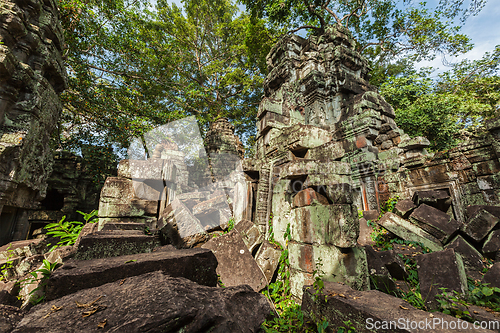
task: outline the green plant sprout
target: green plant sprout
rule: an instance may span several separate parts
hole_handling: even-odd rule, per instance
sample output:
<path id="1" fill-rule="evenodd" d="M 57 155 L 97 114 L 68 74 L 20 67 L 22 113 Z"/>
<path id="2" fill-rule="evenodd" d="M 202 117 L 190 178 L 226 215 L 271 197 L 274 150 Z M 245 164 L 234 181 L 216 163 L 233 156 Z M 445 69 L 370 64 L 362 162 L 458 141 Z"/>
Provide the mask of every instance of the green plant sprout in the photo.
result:
<path id="1" fill-rule="evenodd" d="M 66 217 L 67 216 L 63 216 L 61 220 L 57 223 L 51 223 L 44 227 L 48 232 L 45 234 L 55 237 L 59 237 L 60 241 L 54 246 L 49 250 L 51 251 L 56 248 L 61 246 L 74 245 L 83 227 L 87 223 L 93 223 L 97 221 L 97 210 L 95 210 L 90 213 L 85 213 L 80 211 L 76 211 L 84 217 L 85 223 L 77 221 L 65 221 Z"/>

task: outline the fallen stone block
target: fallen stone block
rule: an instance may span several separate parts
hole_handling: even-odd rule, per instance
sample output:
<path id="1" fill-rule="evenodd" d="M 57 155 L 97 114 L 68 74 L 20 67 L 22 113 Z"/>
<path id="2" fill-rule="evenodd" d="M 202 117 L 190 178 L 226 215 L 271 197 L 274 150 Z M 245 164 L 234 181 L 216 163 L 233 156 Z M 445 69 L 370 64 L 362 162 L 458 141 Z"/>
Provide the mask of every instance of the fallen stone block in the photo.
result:
<path id="1" fill-rule="evenodd" d="M 348 286 L 338 283 L 325 282 L 324 287 L 319 295 L 315 295 L 316 291 L 310 286 L 305 286 L 302 301 L 302 311 L 310 318 L 324 318 L 333 328 L 346 327 L 346 322 L 349 322 L 349 327 L 353 327 L 356 332 L 364 333 L 383 332 L 435 332 L 452 333 L 460 330 L 465 332 L 468 328 L 472 329 L 473 324 L 439 312 L 429 313 L 415 308 L 402 299 L 375 290 L 361 291 L 353 290 Z M 478 329 L 477 332 L 494 332 L 489 330 Z"/>
<path id="2" fill-rule="evenodd" d="M 433 236 L 428 233 L 417 226 L 404 219 L 393 213 L 387 212 L 377 223 L 389 231 L 393 233 L 404 240 L 411 241 L 419 243 L 433 251 L 441 251 L 443 248 L 440 241 Z"/>
<path id="3" fill-rule="evenodd" d="M 391 275 L 393 277 L 398 280 L 406 280 L 408 276 L 404 263 L 399 255 L 393 249 L 388 251 L 379 251 L 378 254 L 381 262 Z"/>
<path id="4" fill-rule="evenodd" d="M 388 275 L 388 271 L 383 264 L 377 252 L 372 246 L 364 246 L 365 249 L 367 260 L 368 273 L 371 275 Z"/>
<path id="5" fill-rule="evenodd" d="M 409 219 L 408 218 L 415 208 L 417 207 L 412 200 L 401 200 L 396 203 L 393 212 L 396 214 L 405 219 Z"/>
<path id="6" fill-rule="evenodd" d="M 324 205 L 328 205 L 329 203 L 327 199 L 322 195 L 317 192 L 313 189 L 312 188 L 308 188 L 306 189 L 301 191 L 296 194 L 293 200 L 293 206 L 294 208 L 299 207 L 310 206 L 315 204 Z"/>
<path id="7" fill-rule="evenodd" d="M 461 258 L 462 258 L 467 275 L 475 279 L 480 279 L 482 270 L 485 266 L 482 260 L 482 255 L 470 244 L 461 236 L 459 235 L 449 243 L 445 246 L 445 249 L 453 248 L 455 252 L 460 254 Z"/>
<path id="8" fill-rule="evenodd" d="M 450 207 L 452 203 L 450 195 L 444 190 L 430 190 L 428 191 L 418 191 L 414 193 L 412 200 L 416 206 L 420 206 L 421 204 L 425 204 L 431 206 L 440 210 L 446 213 Z"/>
<path id="9" fill-rule="evenodd" d="M 499 223 L 500 219 L 484 209 L 480 209 L 471 217 L 465 222 L 461 228 L 461 231 L 474 239 L 474 240 L 479 242 L 488 235 L 488 233 Z"/>
<path id="10" fill-rule="evenodd" d="M 484 283 L 488 283 L 491 287 L 495 287 L 500 288 L 500 262 L 495 262 L 491 268 L 487 271 L 483 277 L 482 282 Z"/>
<path id="11" fill-rule="evenodd" d="M 294 209 L 294 219 L 291 220 L 291 236 L 293 240 L 299 241 L 310 244 L 329 244 L 344 248 L 347 248 L 356 246 L 359 233 L 359 223 L 356 208 L 352 205 L 321 205 L 319 206 L 308 206 Z"/>
<path id="12" fill-rule="evenodd" d="M 146 253 L 150 252 L 156 247 L 161 245 L 157 237 L 145 234 L 142 230 L 110 230 L 108 231 L 97 231 L 89 234 L 80 239 L 74 258 L 78 260 L 87 260 L 111 257 L 141 253 Z"/>
<path id="13" fill-rule="evenodd" d="M 280 257 L 282 252 L 280 248 L 271 243 L 267 241 L 264 241 L 255 256 L 255 260 L 264 274 L 266 278 L 267 283 L 270 283 L 272 280 L 278 267 Z"/>
<path id="14" fill-rule="evenodd" d="M 193 207 L 192 212 L 195 215 L 208 215 L 213 213 L 219 210 L 220 209 L 228 208 L 228 206 L 227 199 L 225 194 L 222 194 L 205 201 L 202 202 L 198 204 Z"/>
<path id="15" fill-rule="evenodd" d="M 243 220 L 238 223 L 234 227 L 240 234 L 249 251 L 254 254 L 254 250 L 262 243 L 264 239 L 264 235 L 260 232 L 257 226 L 252 222 L 248 220 Z"/>
<path id="16" fill-rule="evenodd" d="M 484 242 L 482 249 L 482 254 L 492 259 L 494 259 L 496 256 L 500 251 L 500 230 L 494 230 L 489 234 Z"/>
<path id="17" fill-rule="evenodd" d="M 144 253 L 124 256 L 90 260 L 69 260 L 61 267 L 54 271 L 48 281 L 46 289 L 46 300 L 53 300 L 80 290 L 95 287 L 111 282 L 118 281 L 149 272 L 160 271 L 172 277 L 183 277 L 199 284 L 210 286 L 217 286 L 217 276 L 215 271 L 217 266 L 217 261 L 211 250 L 199 249 L 187 249 L 172 251 L 162 251 L 150 253 Z"/>
<path id="18" fill-rule="evenodd" d="M 368 269 L 370 275 L 389 275 L 394 278 L 399 280 L 403 280 L 407 278 L 407 274 L 404 263 L 396 252 L 391 250 L 387 251 L 376 251 L 370 246 L 365 246 L 365 251 L 367 255 Z"/>
<path id="19" fill-rule="evenodd" d="M 418 208 L 413 211 L 409 218 L 412 223 L 418 226 L 439 240 L 442 244 L 446 244 L 458 231 L 462 224 L 438 209 L 422 203 Z"/>
<path id="20" fill-rule="evenodd" d="M 197 246 L 207 241 L 209 237 L 201 223 L 181 201 L 176 199 L 167 206 L 158 220 L 158 228 L 163 238 L 178 248 L 189 248 Z"/>
<path id="21" fill-rule="evenodd" d="M 436 295 L 444 292 L 439 288 L 446 288 L 445 291 L 449 296 L 454 296 L 453 291 L 457 292 L 465 298 L 468 293 L 467 279 L 463 262 L 460 255 L 451 248 L 443 251 L 424 254 L 417 256 L 417 263 L 421 297 L 425 300 L 425 304 L 428 309 L 439 309 L 439 303 Z"/>
<path id="22" fill-rule="evenodd" d="M 201 247 L 201 248 L 212 250 L 218 262 L 217 273 L 220 277 L 220 279 L 225 286 L 236 286 L 244 284 L 248 284 L 251 288 L 257 292 L 261 290 L 267 285 L 266 278 L 252 256 L 242 238 L 236 229 L 226 234 L 211 239 Z"/>
<path id="23" fill-rule="evenodd" d="M 13 332 L 88 332 L 100 331 L 117 332 L 209 332 L 257 332 L 263 322 L 269 314 L 271 309 L 264 295 L 256 293 L 247 286 L 220 288 L 204 286 L 183 278 L 177 278 L 166 275 L 160 272 L 147 273 L 83 290 L 37 306 L 31 310 Z M 84 304 L 80 309 L 75 304 Z M 55 306 L 58 310 L 54 311 Z"/>
<path id="24" fill-rule="evenodd" d="M 498 218 L 500 218 L 500 206 L 477 205 L 476 205 L 471 205 L 466 208 L 467 216 L 469 218 L 473 217 L 478 211 L 483 209 Z"/>

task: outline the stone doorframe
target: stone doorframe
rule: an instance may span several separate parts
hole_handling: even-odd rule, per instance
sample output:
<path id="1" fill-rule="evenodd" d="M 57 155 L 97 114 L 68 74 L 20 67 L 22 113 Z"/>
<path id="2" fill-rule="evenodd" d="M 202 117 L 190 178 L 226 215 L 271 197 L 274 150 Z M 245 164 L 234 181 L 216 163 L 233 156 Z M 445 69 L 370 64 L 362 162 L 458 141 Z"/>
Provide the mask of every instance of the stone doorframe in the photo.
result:
<path id="1" fill-rule="evenodd" d="M 411 199 L 416 191 L 441 190 L 445 189 L 449 190 L 450 196 L 452 200 L 452 205 L 454 214 L 456 220 L 463 223 L 465 222 L 464 207 L 462 207 L 460 198 L 464 195 L 462 191 L 458 180 L 454 180 L 452 181 L 444 182 L 433 184 L 429 184 L 416 186 L 406 187 L 406 197 Z"/>

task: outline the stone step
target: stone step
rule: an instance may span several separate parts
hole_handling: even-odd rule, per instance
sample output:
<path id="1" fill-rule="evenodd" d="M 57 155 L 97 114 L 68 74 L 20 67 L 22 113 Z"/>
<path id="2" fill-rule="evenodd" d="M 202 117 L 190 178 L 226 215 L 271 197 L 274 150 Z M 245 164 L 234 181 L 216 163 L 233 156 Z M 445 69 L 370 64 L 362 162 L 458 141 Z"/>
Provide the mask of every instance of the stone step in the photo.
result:
<path id="1" fill-rule="evenodd" d="M 146 229 L 146 225 L 144 223 L 132 222 L 111 222 L 104 224 L 104 225 L 101 230 L 102 231 L 125 230 L 136 230 L 143 231 Z"/>
<path id="2" fill-rule="evenodd" d="M 88 260 L 102 258 L 114 257 L 139 253 L 145 253 L 150 252 L 156 247 L 161 245 L 158 237 L 145 234 L 142 230 L 106 230 L 104 231 L 96 231 L 82 237 L 79 241 L 75 258 L 79 260 Z"/>
<path id="3" fill-rule="evenodd" d="M 89 260 L 69 260 L 61 267 L 54 271 L 48 281 L 46 291 L 46 300 L 52 300 L 73 293 L 79 290 L 96 287 L 104 284 L 155 271 L 161 271 L 172 277 L 183 277 L 199 284 L 210 286 L 217 286 L 217 276 L 215 271 L 217 266 L 217 260 L 210 250 L 197 248 L 184 250 L 162 251 L 150 253 L 144 253 L 108 258 Z"/>

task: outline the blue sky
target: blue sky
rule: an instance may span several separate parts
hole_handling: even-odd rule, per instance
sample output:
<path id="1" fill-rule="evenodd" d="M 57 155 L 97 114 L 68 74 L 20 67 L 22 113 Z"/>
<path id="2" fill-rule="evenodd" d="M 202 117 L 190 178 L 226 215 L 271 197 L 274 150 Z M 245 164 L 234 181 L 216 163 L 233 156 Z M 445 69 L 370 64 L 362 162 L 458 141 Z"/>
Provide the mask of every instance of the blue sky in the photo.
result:
<path id="1" fill-rule="evenodd" d="M 456 62 L 463 59 L 476 60 L 481 58 L 485 52 L 491 52 L 494 50 L 495 46 L 500 44 L 500 0 L 489 0 L 487 4 L 477 16 L 469 17 L 462 29 L 462 33 L 463 33 L 469 36 L 474 44 L 474 48 L 467 53 L 457 58 L 447 57 L 447 60 L 451 62 Z M 447 68 L 442 63 L 442 57 L 438 56 L 434 61 L 424 61 L 419 63 L 419 67 L 428 66 L 439 68 L 438 72 Z"/>

